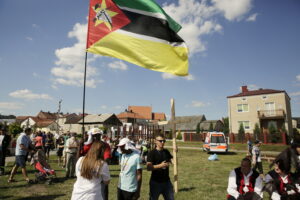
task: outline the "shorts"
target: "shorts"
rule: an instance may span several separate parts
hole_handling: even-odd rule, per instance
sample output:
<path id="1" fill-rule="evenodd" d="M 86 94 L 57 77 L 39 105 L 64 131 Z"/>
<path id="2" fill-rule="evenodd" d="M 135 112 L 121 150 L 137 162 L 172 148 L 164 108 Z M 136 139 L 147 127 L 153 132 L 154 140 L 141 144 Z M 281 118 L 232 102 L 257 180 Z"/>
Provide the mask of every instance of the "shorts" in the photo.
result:
<path id="1" fill-rule="evenodd" d="M 26 156 L 24 155 L 16 155 L 16 166 L 23 168 L 26 166 Z"/>

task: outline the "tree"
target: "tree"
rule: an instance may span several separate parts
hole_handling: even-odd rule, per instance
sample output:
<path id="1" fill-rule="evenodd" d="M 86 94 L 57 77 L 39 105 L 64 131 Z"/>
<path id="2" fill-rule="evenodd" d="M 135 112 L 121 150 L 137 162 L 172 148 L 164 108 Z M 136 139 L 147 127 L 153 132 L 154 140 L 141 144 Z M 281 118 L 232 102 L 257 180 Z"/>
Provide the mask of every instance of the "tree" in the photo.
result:
<path id="1" fill-rule="evenodd" d="M 180 131 L 178 131 L 176 138 L 178 140 L 182 140 L 182 135 Z"/>
<path id="2" fill-rule="evenodd" d="M 255 127 L 253 131 L 255 139 L 258 140 L 260 139 L 261 131 L 259 127 L 258 123 L 255 123 Z"/>
<path id="3" fill-rule="evenodd" d="M 210 121 L 209 131 L 214 131 L 213 123 L 211 122 Z"/>
<path id="4" fill-rule="evenodd" d="M 229 119 L 230 118 L 227 117 L 223 118 L 223 122 L 224 126 L 223 131 L 225 135 L 228 135 L 229 131 Z"/>
<path id="5" fill-rule="evenodd" d="M 286 133 L 287 133 L 287 132 L 284 122 L 281 128 L 281 132 Z"/>
<path id="6" fill-rule="evenodd" d="M 13 123 L 9 125 L 9 129 L 8 127 L 10 133 L 15 137 L 17 137 L 15 136 L 23 131 L 23 130 L 20 125 L 16 123 Z"/>
<path id="7" fill-rule="evenodd" d="M 273 125 L 275 124 L 271 123 L 268 128 L 270 136 L 271 136 L 271 142 L 273 143 L 277 143 L 279 139 L 279 134 L 277 128 Z"/>
<path id="8" fill-rule="evenodd" d="M 196 129 L 196 133 L 199 134 L 201 130 L 200 129 L 200 121 L 197 125 Z"/>
<path id="9" fill-rule="evenodd" d="M 245 132 L 244 128 L 243 123 L 240 123 L 240 125 L 238 133 L 238 137 L 240 142 L 243 142 L 243 140 L 245 136 Z"/>

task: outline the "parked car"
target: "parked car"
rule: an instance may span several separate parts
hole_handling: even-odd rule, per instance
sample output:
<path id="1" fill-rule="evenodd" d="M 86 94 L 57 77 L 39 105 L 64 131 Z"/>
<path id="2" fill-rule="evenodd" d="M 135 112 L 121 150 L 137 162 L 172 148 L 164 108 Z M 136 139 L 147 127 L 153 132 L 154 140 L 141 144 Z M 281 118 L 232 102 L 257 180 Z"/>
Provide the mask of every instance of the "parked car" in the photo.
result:
<path id="1" fill-rule="evenodd" d="M 208 132 L 206 135 L 206 137 L 203 146 L 203 151 L 210 152 L 228 152 L 228 144 L 226 140 L 225 134 L 222 132 Z"/>

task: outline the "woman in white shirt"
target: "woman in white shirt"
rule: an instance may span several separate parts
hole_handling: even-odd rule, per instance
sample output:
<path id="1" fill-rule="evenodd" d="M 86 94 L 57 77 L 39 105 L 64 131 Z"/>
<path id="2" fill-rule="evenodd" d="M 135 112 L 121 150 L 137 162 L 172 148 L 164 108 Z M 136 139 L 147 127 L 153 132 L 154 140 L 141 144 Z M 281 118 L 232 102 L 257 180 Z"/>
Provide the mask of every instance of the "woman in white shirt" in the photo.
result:
<path id="1" fill-rule="evenodd" d="M 100 142 L 95 141 L 92 145 L 89 151 L 86 156 L 79 158 L 76 164 L 76 172 L 77 180 L 74 185 L 72 196 L 72 200 L 102 200 L 103 198 L 102 194 L 101 181 L 105 184 L 109 184 L 110 180 L 110 176 L 109 169 L 107 163 L 103 159 L 104 148 Z"/>

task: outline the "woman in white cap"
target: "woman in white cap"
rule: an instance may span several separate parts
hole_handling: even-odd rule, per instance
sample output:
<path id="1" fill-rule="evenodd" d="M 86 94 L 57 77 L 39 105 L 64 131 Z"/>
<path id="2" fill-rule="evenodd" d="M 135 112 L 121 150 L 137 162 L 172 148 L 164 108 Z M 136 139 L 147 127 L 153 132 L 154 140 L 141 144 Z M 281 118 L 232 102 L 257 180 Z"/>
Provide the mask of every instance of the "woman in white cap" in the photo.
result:
<path id="1" fill-rule="evenodd" d="M 103 200 L 102 191 L 103 186 L 101 183 L 108 185 L 110 181 L 110 176 L 109 169 L 107 163 L 103 159 L 103 151 L 104 149 L 102 143 L 98 141 L 94 141 L 86 156 L 79 158 L 76 165 L 76 173 L 77 179 L 74 185 L 72 196 L 71 200 Z"/>

